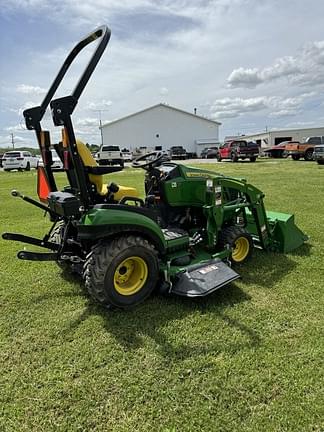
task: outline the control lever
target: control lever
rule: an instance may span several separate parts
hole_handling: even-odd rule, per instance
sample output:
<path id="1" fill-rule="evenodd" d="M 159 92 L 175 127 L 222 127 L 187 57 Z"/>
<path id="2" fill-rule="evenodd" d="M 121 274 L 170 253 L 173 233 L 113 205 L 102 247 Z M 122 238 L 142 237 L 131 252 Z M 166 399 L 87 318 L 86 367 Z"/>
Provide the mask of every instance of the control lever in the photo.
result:
<path id="1" fill-rule="evenodd" d="M 203 241 L 203 238 L 201 234 L 197 232 L 189 239 L 189 246 L 193 246 L 198 244 L 199 243 Z"/>

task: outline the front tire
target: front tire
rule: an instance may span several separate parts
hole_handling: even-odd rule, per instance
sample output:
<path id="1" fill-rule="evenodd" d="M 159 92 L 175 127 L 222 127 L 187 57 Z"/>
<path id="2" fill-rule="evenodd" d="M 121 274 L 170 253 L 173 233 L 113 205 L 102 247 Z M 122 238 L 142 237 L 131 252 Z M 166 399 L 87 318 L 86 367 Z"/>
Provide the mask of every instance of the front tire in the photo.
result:
<path id="1" fill-rule="evenodd" d="M 312 161 L 313 159 L 313 151 L 311 150 L 307 150 L 305 153 L 304 157 L 305 161 Z"/>
<path id="2" fill-rule="evenodd" d="M 84 266 L 84 271 L 85 285 L 90 295 L 101 304 L 106 307 L 113 306 L 120 308 L 129 308 L 143 302 L 152 292 L 157 284 L 159 272 L 157 254 L 153 246 L 146 240 L 138 236 L 124 236 L 107 243 L 101 243 L 94 247 L 88 256 Z"/>
<path id="3" fill-rule="evenodd" d="M 292 158 L 295 162 L 296 161 L 300 160 L 300 155 L 294 155 L 293 153 Z"/>
<path id="4" fill-rule="evenodd" d="M 256 162 L 257 157 L 256 156 L 252 156 L 251 158 L 250 156 L 250 162 Z"/>
<path id="5" fill-rule="evenodd" d="M 235 226 L 231 226 L 226 228 L 221 232 L 220 239 L 220 243 L 223 248 L 229 248 L 233 251 L 231 253 L 230 260 L 234 263 L 238 263 L 240 264 L 244 262 L 251 256 L 253 248 L 253 242 L 251 236 L 246 229 L 241 227 Z"/>

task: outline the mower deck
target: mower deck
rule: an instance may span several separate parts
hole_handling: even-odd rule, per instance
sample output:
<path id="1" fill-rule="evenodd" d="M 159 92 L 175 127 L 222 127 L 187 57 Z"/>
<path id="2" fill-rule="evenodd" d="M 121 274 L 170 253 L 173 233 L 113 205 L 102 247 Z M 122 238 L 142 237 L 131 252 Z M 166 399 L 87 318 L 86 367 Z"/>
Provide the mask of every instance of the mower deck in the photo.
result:
<path id="1" fill-rule="evenodd" d="M 187 267 L 186 271 L 180 274 L 176 283 L 172 286 L 171 293 L 188 297 L 200 297 L 205 296 L 239 278 L 241 276 L 238 274 L 220 259 L 213 259 L 201 264 L 199 264 Z"/>

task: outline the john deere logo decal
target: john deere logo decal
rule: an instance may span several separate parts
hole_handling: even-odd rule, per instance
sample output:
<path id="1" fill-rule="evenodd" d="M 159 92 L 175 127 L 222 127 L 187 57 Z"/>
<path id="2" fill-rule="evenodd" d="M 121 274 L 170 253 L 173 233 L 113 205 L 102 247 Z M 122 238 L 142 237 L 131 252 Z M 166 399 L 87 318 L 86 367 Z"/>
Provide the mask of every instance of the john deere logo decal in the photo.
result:
<path id="1" fill-rule="evenodd" d="M 187 172 L 186 175 L 186 177 L 190 177 L 203 178 L 211 178 L 211 174 L 202 172 Z"/>

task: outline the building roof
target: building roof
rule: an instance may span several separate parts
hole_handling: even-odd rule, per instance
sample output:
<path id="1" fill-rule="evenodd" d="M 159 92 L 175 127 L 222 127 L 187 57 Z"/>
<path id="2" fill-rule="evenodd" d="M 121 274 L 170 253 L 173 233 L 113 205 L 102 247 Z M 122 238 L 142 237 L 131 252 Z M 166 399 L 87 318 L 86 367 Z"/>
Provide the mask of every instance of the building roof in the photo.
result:
<path id="1" fill-rule="evenodd" d="M 161 103 L 154 105 L 134 113 L 130 114 L 126 116 L 112 121 L 108 123 L 103 124 L 101 127 L 103 128 L 110 125 L 124 120 L 137 115 L 144 112 L 148 111 L 157 107 L 162 107 L 170 109 L 191 116 L 195 118 L 198 118 L 217 125 L 221 125 L 221 123 L 199 115 L 171 106 L 167 104 Z"/>
<path id="2" fill-rule="evenodd" d="M 278 133 L 293 132 L 297 132 L 305 130 L 314 130 L 323 129 L 324 127 L 320 126 L 318 127 L 312 127 L 294 128 L 290 128 L 276 129 L 272 129 L 267 131 L 255 133 L 246 134 L 245 136 L 247 137 L 256 136 L 269 135 L 273 133 Z"/>

